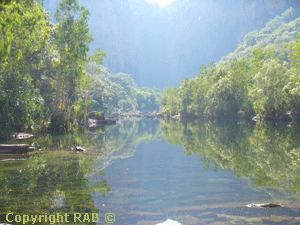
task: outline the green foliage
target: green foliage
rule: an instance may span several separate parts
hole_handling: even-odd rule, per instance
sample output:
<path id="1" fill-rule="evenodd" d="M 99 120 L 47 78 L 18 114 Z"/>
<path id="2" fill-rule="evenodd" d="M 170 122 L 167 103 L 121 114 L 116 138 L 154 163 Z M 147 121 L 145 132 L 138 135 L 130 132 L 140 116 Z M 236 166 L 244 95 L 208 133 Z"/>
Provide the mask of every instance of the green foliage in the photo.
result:
<path id="1" fill-rule="evenodd" d="M 293 13 L 293 9 L 288 9 L 281 17 L 277 17 L 268 23 L 260 32 L 254 31 L 245 36 L 245 43 L 242 47 L 238 47 L 235 52 L 222 59 L 218 64 L 210 63 L 207 67 L 203 64 L 200 68 L 200 72 L 195 79 L 184 79 L 180 88 L 167 88 L 163 94 L 162 107 L 161 111 L 165 114 L 173 115 L 178 113 L 183 117 L 200 117 L 204 116 L 216 118 L 237 118 L 240 114 L 248 117 L 257 115 L 261 120 L 273 120 L 281 118 L 290 110 L 294 119 L 300 119 L 300 100 L 299 83 L 300 62 L 299 58 L 300 52 L 300 34 L 294 43 L 295 31 L 300 32 L 300 17 L 289 23 Z M 274 41 L 274 37 L 278 38 L 281 38 L 280 41 Z M 286 35 L 287 39 L 283 39 L 282 32 Z"/>
<path id="2" fill-rule="evenodd" d="M 103 64 L 103 60 L 106 56 L 106 52 L 105 52 L 99 48 L 97 48 L 95 53 L 92 54 L 88 59 L 89 63 L 90 62 L 92 69 L 92 74 L 96 74 L 94 73 L 96 72 L 101 73 L 101 70 L 99 68 L 95 71 L 95 67 L 98 65 L 102 65 Z"/>
<path id="3" fill-rule="evenodd" d="M 207 100 L 207 106 L 205 110 L 205 113 L 214 117 L 216 117 L 220 118 L 225 116 L 234 117 L 235 117 L 239 108 L 238 104 L 235 98 L 234 93 L 232 81 L 227 77 L 223 78 L 222 78 L 211 87 L 206 96 Z"/>
<path id="4" fill-rule="evenodd" d="M 173 115 L 178 114 L 179 110 L 178 96 L 179 89 L 174 87 L 169 87 L 163 92 L 162 97 L 162 102 L 161 100 L 162 109 L 162 113 L 166 115 Z"/>
<path id="5" fill-rule="evenodd" d="M 254 36 L 256 36 L 258 32 L 256 30 L 254 31 L 249 33 L 244 37 L 244 41 L 246 45 L 247 46 L 254 46 L 257 42 L 256 37 Z"/>
<path id="6" fill-rule="evenodd" d="M 89 11 L 79 4 L 78 0 L 61 0 L 54 16 L 57 22 L 56 26 L 50 22 L 50 16 L 41 5 L 32 0 L 20 1 L 19 0 L 5 1 L 0 10 L 0 135 L 8 135 L 16 130 L 21 131 L 29 130 L 42 131 L 50 122 L 50 128 L 57 132 L 66 131 L 72 128 L 78 128 L 78 122 L 86 122 L 87 113 L 90 108 L 108 113 L 144 110 L 154 111 L 159 109 L 161 94 L 158 89 L 138 88 L 131 76 L 123 73 L 113 74 L 107 69 L 101 66 L 107 54 L 99 48 L 87 59 L 88 45 L 92 40 L 88 24 Z M 88 67 L 88 72 L 84 70 Z M 104 118 L 104 114 L 99 117 Z"/>
<path id="7" fill-rule="evenodd" d="M 150 89 L 146 87 L 139 88 L 132 78 L 129 74 L 122 73 L 114 74 L 107 68 L 95 62 L 95 63 L 89 66 L 87 70 L 87 74 L 91 78 L 90 82 L 91 86 L 90 93 L 90 99 L 94 104 L 92 109 L 96 111 L 103 111 L 108 114 L 111 114 L 115 112 L 121 113 L 124 112 L 134 112 L 144 110 L 150 111 L 159 110 L 160 103 L 161 99 L 161 93 L 159 89 Z"/>
<path id="8" fill-rule="evenodd" d="M 262 47 L 266 50 L 272 48 L 273 48 L 277 51 L 281 51 L 281 45 L 285 43 L 295 41 L 297 38 L 298 33 L 300 33 L 300 18 L 295 18 L 296 15 L 292 7 L 284 12 L 281 16 L 277 16 L 272 20 L 267 23 L 265 28 L 264 28 L 259 31 L 255 31 L 251 32 L 244 37 L 244 42 L 239 45 L 234 52 L 229 54 L 221 59 L 220 64 L 225 63 L 231 61 L 234 57 L 241 58 L 246 56 L 249 57 L 252 55 L 253 50 Z"/>
<path id="9" fill-rule="evenodd" d="M 151 89 L 147 87 L 142 87 L 144 88 L 138 88 L 133 95 L 133 96 L 135 99 L 137 106 L 136 104 L 136 109 L 139 110 L 155 111 L 156 109 L 158 112 L 159 108 L 161 99 L 161 91 L 158 89 Z"/>
<path id="10" fill-rule="evenodd" d="M 55 72 L 56 76 L 55 79 L 56 83 L 55 92 L 55 105 L 54 114 L 60 111 L 64 112 L 65 115 L 69 115 L 70 99 L 76 99 L 76 88 L 78 87 L 80 79 L 84 76 L 84 67 L 86 63 L 87 52 L 89 51 L 88 44 L 93 40 L 89 32 L 88 22 L 89 11 L 82 6 L 79 5 L 77 0 L 61 0 L 55 14 L 55 19 L 57 20 L 58 24 L 56 28 L 56 37 L 54 41 L 54 45 L 58 53 L 59 59 L 58 63 L 55 66 Z"/>
<path id="11" fill-rule="evenodd" d="M 249 91 L 250 100 L 253 104 L 253 108 L 258 116 L 267 118 L 269 117 L 273 118 L 282 116 L 284 114 L 288 107 L 286 103 L 287 96 L 285 91 L 283 89 L 286 83 L 287 78 L 286 73 L 287 68 L 280 64 L 278 60 L 273 59 L 268 62 L 265 62 L 263 66 L 257 74 L 253 78 L 254 82 L 253 86 L 250 92 Z"/>
<path id="12" fill-rule="evenodd" d="M 41 131 L 48 125 L 51 117 L 52 128 L 60 130 L 69 130 L 71 123 L 75 124 L 79 121 L 84 121 L 88 110 L 92 103 L 89 99 L 90 78 L 84 73 L 87 59 L 88 45 L 92 40 L 87 22 L 90 11 L 79 5 L 77 0 L 62 0 L 59 4 L 55 17 L 58 24 L 54 25 L 50 21 L 50 16 L 41 5 L 32 0 L 19 1 L 12 0 L 1 6 L 0 15 L 0 103 L 0 135 L 7 135 L 16 130 L 26 130 Z M 96 53 L 96 61 L 102 60 L 105 54 L 101 51 L 99 57 Z"/>
<path id="13" fill-rule="evenodd" d="M 0 135 L 8 134 L 16 129 L 21 130 L 32 129 L 35 131 L 41 130 L 44 122 L 48 121 L 47 109 L 45 107 L 45 102 L 40 92 L 41 85 L 36 85 L 36 77 L 34 75 L 42 70 L 44 63 L 41 54 L 48 48 L 51 36 L 52 28 L 49 18 L 42 7 L 33 1 L 12 1 L 1 7 L 0 15 L 0 100 Z"/>
<path id="14" fill-rule="evenodd" d="M 90 101 L 85 101 L 81 98 L 78 99 L 78 100 L 74 102 L 72 106 L 73 112 L 72 118 L 76 121 L 85 121 L 87 116 L 88 110 L 88 109 L 92 104 L 92 102 Z"/>

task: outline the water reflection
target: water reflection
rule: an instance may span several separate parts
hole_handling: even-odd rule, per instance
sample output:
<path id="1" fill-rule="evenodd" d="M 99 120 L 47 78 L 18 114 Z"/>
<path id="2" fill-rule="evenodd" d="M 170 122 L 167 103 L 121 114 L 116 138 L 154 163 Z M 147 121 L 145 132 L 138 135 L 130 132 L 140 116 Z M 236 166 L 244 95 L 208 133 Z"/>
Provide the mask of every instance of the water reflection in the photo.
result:
<path id="1" fill-rule="evenodd" d="M 204 168 L 217 171 L 219 167 L 228 171 L 233 171 L 238 178 L 248 178 L 250 187 L 256 190 L 264 190 L 274 197 L 282 199 L 283 196 L 289 199 L 299 199 L 300 179 L 300 150 L 299 127 L 293 127 L 282 125 L 277 127 L 275 124 L 253 123 L 222 122 L 194 121 L 179 122 L 175 121 L 163 121 L 163 127 L 164 137 L 170 143 L 176 145 L 183 145 L 186 155 L 198 154 Z"/>
<path id="2" fill-rule="evenodd" d="M 137 150 L 138 146 L 142 143 L 146 143 L 163 139 L 163 135 L 160 126 L 160 121 L 157 119 L 133 119 L 129 120 L 125 120 L 121 121 L 115 125 L 106 128 L 104 133 L 96 134 L 94 133 L 91 137 L 95 144 L 93 148 L 94 148 L 93 154 L 96 159 L 94 159 L 95 164 L 97 169 L 101 170 L 112 164 L 115 160 L 120 159 L 128 158 L 133 156 Z M 104 149 L 103 153 L 101 157 L 97 156 L 97 149 Z"/>
<path id="3" fill-rule="evenodd" d="M 36 137 L 26 140 L 18 140 L 18 143 L 26 143 L 34 146 L 41 151 L 21 155 L 15 154 L 2 154 L 0 165 L 0 221 L 5 223 L 8 222 L 6 217 L 7 213 L 12 213 L 15 215 L 52 215 L 58 213 L 61 215 L 68 214 L 68 220 L 73 221 L 75 213 L 89 214 L 96 213 L 100 216 L 102 212 L 95 206 L 93 197 L 97 196 L 103 198 L 111 192 L 111 188 L 104 177 L 106 173 L 105 167 L 109 165 L 115 160 L 119 158 L 131 157 L 134 153 L 139 143 L 162 138 L 162 133 L 157 130 L 159 126 L 159 121 L 149 123 L 150 119 L 142 122 L 135 120 L 125 121 L 113 126 L 105 128 L 99 127 L 93 130 L 83 129 L 76 132 L 66 134 L 58 136 L 53 136 L 49 135 Z M 71 149 L 77 145 L 82 146 L 88 150 L 83 153 L 79 153 Z M 42 218 L 41 223 L 46 222 Z M 16 139 L 11 142 L 16 143 Z M 96 224 L 91 222 L 86 224 Z M 12 220 L 13 216 L 8 219 Z"/>
<path id="4" fill-rule="evenodd" d="M 36 151 L 12 160 L 0 162 L 0 221 L 6 223 L 6 214 L 10 212 L 21 215 L 60 214 L 68 213 L 69 219 L 73 220 L 74 213 L 96 213 L 100 219 L 98 224 L 102 224 L 106 213 L 113 213 L 117 216 L 115 224 L 158 224 L 170 219 L 186 224 L 278 224 L 297 223 L 300 216 L 299 191 L 299 164 L 300 157 L 299 128 L 250 123 L 225 122 L 221 123 L 202 121 L 188 121 L 184 122 L 168 120 L 164 121 L 149 119 L 119 121 L 116 125 L 104 128 L 99 127 L 92 130 L 84 129 L 80 131 L 59 136 L 41 136 L 18 142 L 32 144 L 42 151 Z M 288 206 L 278 209 L 249 209 L 244 206 L 253 202 L 277 202 Z M 78 145 L 88 150 L 78 153 L 70 149 Z M 96 224 L 93 222 L 86 222 L 83 224 Z"/>

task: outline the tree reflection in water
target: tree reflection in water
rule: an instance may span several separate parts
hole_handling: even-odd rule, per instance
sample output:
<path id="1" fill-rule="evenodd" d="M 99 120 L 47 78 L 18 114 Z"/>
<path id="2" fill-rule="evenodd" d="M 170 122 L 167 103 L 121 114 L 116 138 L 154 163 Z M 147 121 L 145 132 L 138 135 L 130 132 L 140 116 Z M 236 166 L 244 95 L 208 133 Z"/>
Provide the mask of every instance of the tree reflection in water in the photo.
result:
<path id="1" fill-rule="evenodd" d="M 124 158 L 132 156 L 136 150 L 139 143 L 162 138 L 162 133 L 159 129 L 159 120 L 146 119 L 142 121 L 133 119 L 121 122 L 111 127 L 98 127 L 93 129 L 78 129 L 73 132 L 58 136 L 47 135 L 19 141 L 23 143 L 33 144 L 36 147 L 41 149 L 41 151 L 36 151 L 22 157 L 27 160 L 6 161 L 2 161 L 0 165 L 0 221 L 6 223 L 6 213 L 12 213 L 20 215 L 41 215 L 46 213 L 49 215 L 59 213 L 62 215 L 67 212 L 71 221 L 73 220 L 74 213 L 98 213 L 100 218 L 103 212 L 99 211 L 95 204 L 93 197 L 97 195 L 104 197 L 110 193 L 111 189 L 107 181 L 104 177 L 106 173 L 104 169 L 113 162 L 116 158 Z M 77 145 L 84 147 L 87 151 L 79 153 L 71 150 Z"/>
<path id="2" fill-rule="evenodd" d="M 71 220 L 74 213 L 98 213 L 100 219 L 111 206 L 118 216 L 123 215 L 124 221 L 130 221 L 135 217 L 118 205 L 126 204 L 126 200 L 133 202 L 129 195 L 128 199 L 118 196 L 106 198 L 105 200 L 118 198 L 120 202 L 106 206 L 105 212 L 100 209 L 101 199 L 111 192 L 109 181 L 105 177 L 105 169 L 117 159 L 122 159 L 133 157 L 140 143 L 156 140 L 166 139 L 171 144 L 183 146 L 186 155 L 198 154 L 204 168 L 216 171 L 220 168 L 229 171 L 233 171 L 238 178 L 247 178 L 252 189 L 264 190 L 273 196 L 272 199 L 299 199 L 299 176 L 300 145 L 298 137 L 299 127 L 273 126 L 269 124 L 227 122 L 197 121 L 179 121 L 146 119 L 144 120 L 130 120 L 122 121 L 114 126 L 92 130 L 85 130 L 59 136 L 42 136 L 20 142 L 32 144 L 43 150 L 30 153 L 21 161 L 3 161 L 0 165 L 0 208 L 1 222 L 6 222 L 6 213 L 34 215 L 59 213 L 61 214 L 68 213 Z M 169 213 L 189 212 L 189 208 L 182 206 L 178 208 L 165 209 Z M 190 206 L 191 210 L 196 212 L 212 210 L 206 206 Z M 80 153 L 69 150 L 77 144 L 88 150 Z M 161 199 L 156 199 L 152 196 L 142 196 L 154 202 L 161 202 Z M 201 201 L 196 199 L 188 199 L 187 203 Z M 215 213 L 211 215 L 210 219 L 218 220 Z M 217 209 L 222 209 L 222 205 L 211 205 Z M 129 194 L 133 191 L 138 189 L 128 189 Z M 240 203 L 238 207 L 246 206 Z M 208 186 L 212 182 L 208 179 Z M 156 218 L 154 213 L 152 219 Z"/>
<path id="3" fill-rule="evenodd" d="M 299 126 L 291 127 L 283 125 L 279 126 L 274 124 L 257 123 L 256 125 L 253 123 L 221 122 L 203 121 L 177 121 L 167 120 L 163 122 L 163 131 L 165 139 L 170 143 L 176 145 L 183 145 L 186 155 L 199 154 L 202 165 L 205 169 L 210 169 L 217 171 L 220 166 L 223 170 L 233 171 L 238 178 L 244 177 L 248 179 L 250 187 L 254 189 L 263 189 L 275 197 L 284 196 L 289 199 L 300 199 L 300 151 Z"/>
<path id="4" fill-rule="evenodd" d="M 91 148 L 93 144 L 88 137 L 88 131 L 86 130 L 75 135 L 69 134 L 54 137 L 48 136 L 44 136 L 25 141 L 29 143 L 38 143 L 42 151 L 31 153 L 28 159 L 21 161 L 3 161 L 0 165 L 0 220 L 6 223 L 6 213 L 13 213 L 16 215 L 38 215 L 60 213 L 62 216 L 65 212 L 69 214 L 69 220 L 72 221 L 74 213 L 99 213 L 99 209 L 94 206 L 94 201 L 91 193 L 95 192 L 103 196 L 110 193 L 110 188 L 107 183 L 107 180 L 103 178 L 106 172 L 102 171 L 95 174 L 92 166 L 90 166 L 93 162 L 93 158 L 88 154 L 78 154 L 74 151 L 70 151 L 71 147 L 76 143 Z M 87 175 L 92 175 L 96 178 L 89 183 Z M 90 224 L 96 224 L 91 222 Z"/>

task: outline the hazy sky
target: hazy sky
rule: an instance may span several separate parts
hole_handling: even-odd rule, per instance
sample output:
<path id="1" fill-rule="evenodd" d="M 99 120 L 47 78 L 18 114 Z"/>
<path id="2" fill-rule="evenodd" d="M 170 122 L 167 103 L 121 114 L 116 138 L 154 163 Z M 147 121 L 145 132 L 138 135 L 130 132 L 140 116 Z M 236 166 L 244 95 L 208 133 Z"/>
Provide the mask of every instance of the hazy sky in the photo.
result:
<path id="1" fill-rule="evenodd" d="M 173 3 L 175 0 L 147 0 L 147 2 L 152 3 L 158 4 L 160 7 L 164 7 Z"/>

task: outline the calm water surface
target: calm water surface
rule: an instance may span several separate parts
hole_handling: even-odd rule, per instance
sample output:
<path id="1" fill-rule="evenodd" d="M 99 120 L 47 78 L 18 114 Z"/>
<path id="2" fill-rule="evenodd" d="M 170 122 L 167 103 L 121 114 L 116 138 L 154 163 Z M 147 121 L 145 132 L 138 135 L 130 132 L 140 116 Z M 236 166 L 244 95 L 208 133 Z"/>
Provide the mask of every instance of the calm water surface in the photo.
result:
<path id="1" fill-rule="evenodd" d="M 300 154 L 299 129 L 295 127 L 250 124 L 233 122 L 229 123 L 222 123 L 198 121 L 185 122 L 173 121 L 162 121 L 150 119 L 120 121 L 117 125 L 58 136 L 43 136 L 21 141 L 11 141 L 15 143 L 29 143 L 42 150 L 23 155 L 1 155 L 0 170 L 0 218 L 3 223 L 16 224 L 16 215 L 60 215 L 69 214 L 68 221 L 56 222 L 54 224 L 74 224 L 74 213 L 80 214 L 81 224 L 107 224 L 105 219 L 113 219 L 112 215 L 108 218 L 104 216 L 108 213 L 114 213 L 114 224 L 158 224 L 170 219 L 187 225 L 198 224 L 300 224 L 300 206 L 298 189 L 300 189 Z M 274 202 L 286 205 L 281 208 L 258 209 L 245 207 L 246 204 Z M 79 154 L 71 150 L 77 144 L 88 150 Z M 92 213 L 98 214 L 99 222 L 92 222 Z M 51 224 L 50 217 L 48 222 L 43 219 L 35 224 Z M 84 217 L 86 212 L 90 217 Z"/>

